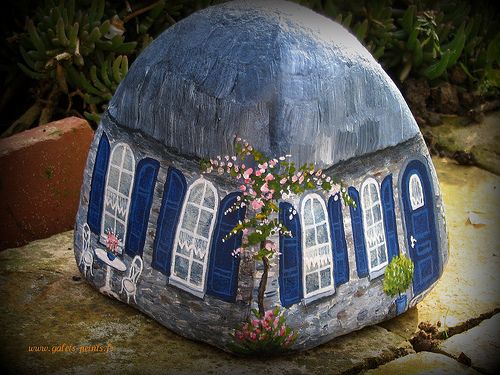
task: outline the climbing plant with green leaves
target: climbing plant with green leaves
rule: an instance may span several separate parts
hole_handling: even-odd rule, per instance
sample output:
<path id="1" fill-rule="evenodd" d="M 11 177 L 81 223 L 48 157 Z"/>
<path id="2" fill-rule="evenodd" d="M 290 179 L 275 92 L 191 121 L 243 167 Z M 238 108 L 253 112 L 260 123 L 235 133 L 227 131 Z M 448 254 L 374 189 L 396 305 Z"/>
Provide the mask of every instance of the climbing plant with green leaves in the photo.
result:
<path id="1" fill-rule="evenodd" d="M 292 234 L 281 221 L 278 216 L 280 210 L 279 201 L 284 200 L 311 190 L 323 192 L 330 195 L 338 194 L 346 205 L 354 206 L 355 202 L 348 194 L 344 186 L 313 164 L 305 164 L 297 167 L 294 162 L 290 160 L 291 155 L 285 155 L 274 158 L 267 156 L 239 137 L 235 137 L 234 142 L 235 155 L 217 156 L 209 160 L 202 160 L 200 167 L 204 173 L 216 173 L 227 177 L 239 184 L 241 194 L 234 205 L 223 214 L 246 207 L 251 209 L 250 215 L 236 225 L 225 237 L 224 241 L 235 235 L 242 234 L 242 242 L 239 248 L 233 250 L 233 256 L 239 256 L 243 254 L 251 255 L 254 259 L 263 263 L 264 270 L 259 286 L 257 299 L 259 318 L 264 317 L 264 294 L 266 289 L 270 260 L 279 253 L 276 244 L 271 238 L 277 235 L 292 236 Z M 291 217 L 297 214 L 295 210 L 290 213 Z"/>

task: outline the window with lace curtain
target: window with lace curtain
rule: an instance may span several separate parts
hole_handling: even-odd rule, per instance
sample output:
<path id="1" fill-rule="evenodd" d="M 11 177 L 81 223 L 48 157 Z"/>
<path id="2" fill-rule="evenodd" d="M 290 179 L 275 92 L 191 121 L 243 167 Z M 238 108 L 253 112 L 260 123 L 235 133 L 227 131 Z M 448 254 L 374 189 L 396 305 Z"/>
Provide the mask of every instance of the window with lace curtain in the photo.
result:
<path id="1" fill-rule="evenodd" d="M 303 255 L 303 275 L 304 297 L 307 299 L 314 296 L 322 295 L 326 292 L 334 292 L 333 275 L 333 269 L 332 248 L 328 223 L 326 206 L 322 198 L 317 194 L 308 194 L 302 202 L 301 217 L 303 225 L 302 229 Z"/>
<path id="2" fill-rule="evenodd" d="M 218 203 L 218 198 L 216 188 L 208 181 L 202 178 L 195 182 L 189 187 L 183 207 L 180 219 L 180 225 L 177 230 L 171 270 L 170 282 L 197 295 L 201 295 L 204 291 L 209 249 Z"/>
<path id="3" fill-rule="evenodd" d="M 388 259 L 386 242 L 379 188 L 376 179 L 370 178 L 363 183 L 361 190 L 361 198 L 363 214 L 363 223 L 370 274 L 382 270 L 388 263 Z"/>
<path id="4" fill-rule="evenodd" d="M 135 169 L 135 161 L 133 153 L 129 146 L 123 143 L 118 143 L 112 149 L 106 178 L 105 193 L 103 216 L 101 231 L 101 242 L 106 243 L 106 235 L 110 232 L 114 233 L 117 237 L 119 241 L 118 248 L 118 252 L 122 253 L 126 236 L 127 226 Z"/>

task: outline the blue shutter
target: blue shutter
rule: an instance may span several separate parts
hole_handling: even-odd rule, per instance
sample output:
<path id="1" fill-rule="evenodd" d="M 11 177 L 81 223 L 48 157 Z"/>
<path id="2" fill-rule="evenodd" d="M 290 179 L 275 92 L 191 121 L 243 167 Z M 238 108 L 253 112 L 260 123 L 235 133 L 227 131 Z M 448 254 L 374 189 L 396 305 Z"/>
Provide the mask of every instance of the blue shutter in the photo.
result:
<path id="1" fill-rule="evenodd" d="M 170 270 L 171 255 L 177 226 L 179 219 L 182 206 L 187 188 L 187 183 L 182 173 L 177 169 L 170 167 L 166 179 L 160 212 L 157 224 L 156 234 L 153 255 L 152 267 L 169 276 Z"/>
<path id="2" fill-rule="evenodd" d="M 336 286 L 345 283 L 349 280 L 349 270 L 347 246 L 344 229 L 342 213 L 342 207 L 340 194 L 337 194 L 329 198 L 328 205 L 328 212 L 330 224 L 330 231 L 333 247 L 334 271 L 334 278 Z"/>
<path id="3" fill-rule="evenodd" d="M 106 135 L 103 131 L 99 142 L 92 175 L 91 187 L 90 189 L 87 222 L 92 232 L 99 234 L 101 230 L 101 223 L 104 200 L 106 177 L 110 153 L 110 145 Z"/>
<path id="4" fill-rule="evenodd" d="M 280 296 L 281 306 L 288 307 L 300 301 L 303 295 L 301 256 L 301 228 L 298 214 L 290 218 L 295 208 L 289 203 L 284 202 L 280 202 L 279 209 L 279 221 L 292 233 L 292 237 L 280 235 L 280 250 L 281 254 L 279 258 L 279 278 Z"/>
<path id="5" fill-rule="evenodd" d="M 399 248 L 397 232 L 394 200 L 393 196 L 392 179 L 392 175 L 388 175 L 383 181 L 381 187 L 381 193 L 382 205 L 384 213 L 384 224 L 387 244 L 388 252 L 388 261 L 390 262 L 393 257 L 399 255 Z"/>
<path id="6" fill-rule="evenodd" d="M 136 255 L 142 256 L 143 249 L 145 241 L 150 212 L 152 204 L 155 185 L 160 165 L 158 161 L 150 158 L 144 158 L 138 164 L 135 173 L 135 177 L 133 189 L 131 197 L 131 202 L 128 223 L 127 236 L 125 245 L 126 253 L 132 257 Z"/>
<path id="7" fill-rule="evenodd" d="M 238 221 L 243 220 L 246 212 L 245 208 L 223 214 L 234 205 L 240 193 L 233 192 L 227 195 L 222 201 L 219 208 L 217 220 L 212 240 L 209 263 L 207 289 L 206 293 L 219 298 L 225 301 L 234 302 L 236 298 L 239 266 L 239 257 L 232 256 L 232 251 L 241 246 L 242 234 L 241 232 L 236 235 L 231 236 L 228 240 L 222 241 L 225 236 L 238 224 Z"/>
<path id="8" fill-rule="evenodd" d="M 354 242 L 355 254 L 357 269 L 358 277 L 360 278 L 368 276 L 368 263 L 365 244 L 365 239 L 363 227 L 362 214 L 362 208 L 360 202 L 359 194 L 357 190 L 353 187 L 349 187 L 348 192 L 350 196 L 354 201 L 356 205 L 356 208 L 350 206 L 350 210 Z"/>

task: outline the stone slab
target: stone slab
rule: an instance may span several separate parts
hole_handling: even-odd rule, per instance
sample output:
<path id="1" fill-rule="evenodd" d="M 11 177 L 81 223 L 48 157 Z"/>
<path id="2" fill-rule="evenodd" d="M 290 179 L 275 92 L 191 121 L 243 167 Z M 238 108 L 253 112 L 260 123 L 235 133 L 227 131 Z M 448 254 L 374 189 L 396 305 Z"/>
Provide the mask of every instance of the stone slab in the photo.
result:
<path id="1" fill-rule="evenodd" d="M 85 120 L 75 117 L 68 117 L 0 140 L 0 222 L 2 226 L 0 233 L 0 250 L 10 247 L 23 245 L 31 241 L 71 229 L 74 225 L 83 173 L 88 151 L 93 135 L 93 131 Z"/>
<path id="2" fill-rule="evenodd" d="M 6 250 L 0 253 L 0 350 L 0 367 L 15 373 L 86 373 L 157 374 L 229 373 L 234 374 L 314 374 L 356 372 L 365 367 L 385 362 L 412 351 L 410 344 L 397 335 L 377 326 L 372 326 L 339 338 L 309 351 L 284 357 L 268 359 L 257 359 L 236 357 L 209 346 L 180 337 L 129 306 L 101 295 L 79 277 L 72 249 L 73 232 L 67 232 L 42 240 L 35 241 L 24 247 Z M 110 344 L 108 352 L 80 352 L 81 348 L 93 345 L 105 351 Z M 35 346 L 48 352 L 33 352 Z"/>
<path id="3" fill-rule="evenodd" d="M 366 371 L 363 375 L 398 375 L 402 374 L 409 375 L 441 375 L 448 374 L 452 375 L 471 374 L 469 375 L 479 374 L 479 372 L 460 363 L 453 359 L 441 354 L 426 352 L 420 352 L 415 354 L 409 355 L 390 362 L 375 369 Z"/>
<path id="4" fill-rule="evenodd" d="M 500 237 L 497 232 L 500 225 L 500 177 L 476 167 L 461 166 L 448 159 L 433 158 L 440 184 L 446 215 L 450 246 L 449 261 L 440 280 L 434 288 L 417 307 L 396 318 L 380 324 L 385 328 L 409 339 L 416 330 L 419 322 L 428 321 L 434 324 L 440 320 L 443 329 L 464 325 L 470 319 L 478 317 L 482 314 L 489 313 L 500 307 L 500 272 Z M 470 212 L 474 213 L 483 223 L 475 226 L 470 223 Z"/>
<path id="5" fill-rule="evenodd" d="M 453 116 L 443 116 L 444 123 L 442 125 L 425 128 L 424 133 L 428 138 L 432 139 L 440 149 L 450 155 L 456 152 L 469 152 L 473 157 L 475 164 L 500 176 L 500 156 L 498 152 L 500 145 L 500 128 L 498 125 L 500 121 L 500 111 L 495 111 L 486 114 L 480 123 L 464 124 L 464 118 Z"/>
<path id="6" fill-rule="evenodd" d="M 500 369 L 500 313 L 484 321 L 477 326 L 463 333 L 455 335 L 445 341 L 440 345 L 439 349 L 452 356 L 458 358 L 462 352 L 471 360 L 471 366 L 477 369 L 481 372 L 489 374 L 497 374 Z"/>

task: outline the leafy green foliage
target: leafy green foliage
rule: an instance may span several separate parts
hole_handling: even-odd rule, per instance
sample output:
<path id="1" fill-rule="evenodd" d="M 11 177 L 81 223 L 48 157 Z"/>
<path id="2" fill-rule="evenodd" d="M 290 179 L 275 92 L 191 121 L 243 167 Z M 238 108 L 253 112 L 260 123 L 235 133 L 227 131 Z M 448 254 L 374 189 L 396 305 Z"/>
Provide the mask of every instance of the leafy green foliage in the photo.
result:
<path id="1" fill-rule="evenodd" d="M 470 87 L 478 89 L 482 94 L 495 93 L 500 87 L 500 64 L 497 58 L 500 33 L 499 24 L 495 19 L 493 5 L 481 2 L 472 5 L 466 0 L 451 1 L 447 0 L 424 0 L 405 2 L 394 0 L 379 0 L 375 1 L 359 0 L 347 2 L 339 0 L 296 0 L 301 4 L 309 7 L 341 23 L 345 27 L 350 29 L 392 76 L 403 82 L 409 77 L 423 77 L 429 80 L 447 80 L 450 69 L 455 66 L 459 67 L 468 75 Z"/>
<path id="2" fill-rule="evenodd" d="M 411 259 L 402 254 L 393 258 L 390 263 L 385 269 L 383 285 L 383 289 L 386 294 L 392 297 L 405 292 L 409 287 L 412 281 L 414 272 L 414 265 Z"/>
<path id="3" fill-rule="evenodd" d="M 29 77 L 38 81 L 41 87 L 49 85 L 55 86 L 58 93 L 66 94 L 68 111 L 75 107 L 73 98 L 78 97 L 80 101 L 76 106 L 78 111 L 84 113 L 88 119 L 97 122 L 120 82 L 128 71 L 129 59 L 133 60 L 153 39 L 159 33 L 176 22 L 172 15 L 181 18 L 195 10 L 212 4 L 208 1 L 170 1 L 162 0 L 134 3 L 132 8 L 122 1 L 88 0 L 45 0 L 32 17 L 26 19 L 25 31 L 20 38 L 19 48 L 23 61 L 18 63 L 19 69 Z"/>
<path id="4" fill-rule="evenodd" d="M 4 81 L 9 87 L 1 101 L 4 108 L 12 95 L 12 79 L 20 71 L 38 83 L 30 90 L 39 108 L 32 112 L 39 115 L 39 123 L 43 123 L 58 115 L 62 117 L 72 113 L 85 116 L 96 122 L 134 59 L 159 33 L 195 11 L 225 0 L 145 0 L 129 3 L 118 0 L 45 0 L 34 10 L 18 5 L 23 15 L 33 13 L 26 19 L 24 32 L 8 37 L 9 45 L 4 52 L 5 61 L 0 66 L 0 71 L 7 73 Z M 340 0 L 294 0 L 340 23 L 351 30 L 393 77 L 402 82 L 411 77 L 433 81 L 450 80 L 449 73 L 461 69 L 466 75 L 465 89 L 478 92 L 483 95 L 497 94 L 500 88 L 500 25 L 497 21 L 494 5 L 488 2 L 471 3 L 466 0 L 414 0 L 410 1 L 392 0 L 355 0 L 347 2 Z M 29 115 L 25 125 L 12 127 L 14 132 L 30 127 L 36 119 Z"/>

